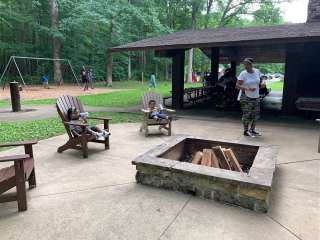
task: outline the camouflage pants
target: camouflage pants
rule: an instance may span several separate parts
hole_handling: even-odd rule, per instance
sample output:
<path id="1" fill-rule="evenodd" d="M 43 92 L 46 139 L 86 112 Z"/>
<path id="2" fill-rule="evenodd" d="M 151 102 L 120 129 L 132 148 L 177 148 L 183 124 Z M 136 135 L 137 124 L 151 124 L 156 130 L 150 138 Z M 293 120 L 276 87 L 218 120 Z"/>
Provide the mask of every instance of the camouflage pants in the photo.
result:
<path id="1" fill-rule="evenodd" d="M 249 124 L 255 124 L 255 122 L 259 119 L 260 115 L 260 98 L 256 98 L 256 99 L 249 98 L 244 94 L 243 94 L 240 99 L 241 106 L 242 110 L 242 121 L 245 127 L 248 127 Z"/>

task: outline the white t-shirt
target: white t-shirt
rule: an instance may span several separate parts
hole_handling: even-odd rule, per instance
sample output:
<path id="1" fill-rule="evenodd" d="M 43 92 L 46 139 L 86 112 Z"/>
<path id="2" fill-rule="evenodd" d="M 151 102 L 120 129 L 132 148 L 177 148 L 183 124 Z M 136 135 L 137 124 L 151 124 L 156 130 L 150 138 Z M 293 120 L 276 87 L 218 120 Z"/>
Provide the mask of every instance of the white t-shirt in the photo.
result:
<path id="1" fill-rule="evenodd" d="M 257 90 L 253 91 L 245 91 L 246 96 L 250 98 L 259 98 L 259 88 L 261 73 L 258 69 L 253 69 L 253 73 L 250 73 L 245 70 L 241 72 L 238 78 L 238 80 L 244 81 L 243 82 L 242 86 L 246 88 L 254 88 Z M 239 93 L 239 97 L 241 96 L 242 92 L 241 90 Z"/>

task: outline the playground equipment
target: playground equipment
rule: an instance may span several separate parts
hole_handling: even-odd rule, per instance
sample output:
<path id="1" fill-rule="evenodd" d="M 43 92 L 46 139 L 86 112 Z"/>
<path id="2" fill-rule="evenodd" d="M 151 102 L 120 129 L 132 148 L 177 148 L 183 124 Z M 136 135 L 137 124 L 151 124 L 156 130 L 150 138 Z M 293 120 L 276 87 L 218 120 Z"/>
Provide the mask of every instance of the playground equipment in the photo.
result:
<path id="1" fill-rule="evenodd" d="M 9 71 L 12 64 L 14 64 L 15 67 L 18 73 L 22 84 L 26 87 L 26 82 L 21 71 L 19 67 L 19 65 L 16 60 L 18 59 L 31 60 L 36 60 L 38 66 L 38 61 L 57 61 L 64 62 L 69 66 L 76 83 L 79 85 L 80 85 L 79 81 L 70 61 L 71 60 L 66 59 L 62 59 L 46 58 L 33 57 L 15 56 L 11 56 L 5 68 L 3 73 L 1 74 L 0 81 L 0 85 L 2 82 L 4 90 L 6 83 L 5 74 Z"/>

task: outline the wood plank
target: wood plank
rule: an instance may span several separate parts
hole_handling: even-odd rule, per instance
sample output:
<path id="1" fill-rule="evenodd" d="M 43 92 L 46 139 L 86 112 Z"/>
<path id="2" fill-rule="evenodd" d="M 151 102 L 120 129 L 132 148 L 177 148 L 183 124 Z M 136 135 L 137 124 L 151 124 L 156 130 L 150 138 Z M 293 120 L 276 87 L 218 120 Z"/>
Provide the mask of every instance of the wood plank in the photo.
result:
<path id="1" fill-rule="evenodd" d="M 199 151 L 195 153 L 193 158 L 192 161 L 193 164 L 201 164 L 203 153 Z"/>
<path id="2" fill-rule="evenodd" d="M 211 159 L 212 165 L 212 167 L 216 168 L 220 168 L 220 166 L 219 161 L 213 150 L 212 151 Z"/>
<path id="3" fill-rule="evenodd" d="M 231 150 L 233 149 L 228 149 L 224 150 L 225 155 L 227 156 L 230 161 L 230 164 L 232 168 L 232 170 L 240 172 L 243 172 L 239 163 L 233 151 Z"/>
<path id="4" fill-rule="evenodd" d="M 217 147 L 213 147 L 212 149 L 219 161 L 219 164 L 222 169 L 231 170 L 231 167 L 228 160 L 223 151 L 221 147 L 222 146 L 215 146 Z"/>
<path id="5" fill-rule="evenodd" d="M 211 160 L 212 150 L 210 149 L 203 149 L 203 154 L 202 158 L 201 165 L 209 166 L 211 167 L 212 165 Z"/>

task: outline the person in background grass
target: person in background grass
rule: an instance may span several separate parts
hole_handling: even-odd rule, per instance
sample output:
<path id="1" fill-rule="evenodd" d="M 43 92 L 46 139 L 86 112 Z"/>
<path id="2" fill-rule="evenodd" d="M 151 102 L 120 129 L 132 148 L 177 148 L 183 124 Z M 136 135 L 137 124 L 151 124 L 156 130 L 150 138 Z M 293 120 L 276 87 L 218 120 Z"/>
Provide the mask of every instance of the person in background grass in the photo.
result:
<path id="1" fill-rule="evenodd" d="M 88 79 L 87 70 L 86 72 L 84 65 L 80 72 L 81 79 L 83 84 L 84 84 L 84 91 L 87 91 L 88 89 Z"/>
<path id="2" fill-rule="evenodd" d="M 150 76 L 149 85 L 149 89 L 153 89 L 151 88 L 155 89 L 156 87 L 156 78 L 155 73 L 152 73 Z"/>
<path id="3" fill-rule="evenodd" d="M 93 78 L 92 69 L 90 69 L 87 71 L 88 83 L 89 84 L 91 89 L 95 89 L 93 87 Z"/>
<path id="4" fill-rule="evenodd" d="M 48 83 L 49 79 L 47 75 L 43 75 L 41 78 L 42 83 L 44 88 L 49 89 L 49 87 Z"/>
<path id="5" fill-rule="evenodd" d="M 87 121 L 88 113 L 80 113 L 80 111 L 74 107 L 72 107 L 68 109 L 67 113 L 68 119 L 71 124 L 70 126 L 70 130 L 73 134 L 77 136 L 81 136 L 82 134 L 84 129 L 80 126 L 74 125 L 72 125 L 72 123 L 77 124 L 87 124 Z M 87 126 L 86 125 L 85 130 L 87 134 L 91 135 L 91 139 L 95 139 L 98 140 L 98 139 L 107 137 L 107 136 L 111 134 L 107 131 L 98 127 L 94 126 Z"/>

